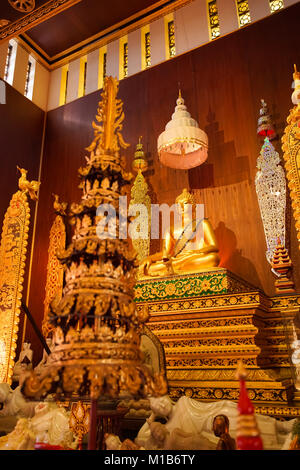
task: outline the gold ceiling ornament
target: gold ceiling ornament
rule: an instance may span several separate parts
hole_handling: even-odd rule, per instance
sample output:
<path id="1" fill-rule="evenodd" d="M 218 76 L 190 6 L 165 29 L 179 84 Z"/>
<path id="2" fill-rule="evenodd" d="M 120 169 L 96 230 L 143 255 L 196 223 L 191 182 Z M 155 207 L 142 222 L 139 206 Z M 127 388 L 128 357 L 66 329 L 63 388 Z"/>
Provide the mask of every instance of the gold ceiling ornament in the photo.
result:
<path id="1" fill-rule="evenodd" d="M 35 0 L 8 0 L 9 4 L 16 10 L 27 13 L 32 11 L 35 7 Z"/>
<path id="2" fill-rule="evenodd" d="M 52 333 L 53 328 L 49 322 L 49 305 L 54 298 L 60 300 L 62 296 L 63 284 L 63 276 L 64 270 L 56 255 L 58 251 L 65 249 L 66 245 L 66 229 L 63 217 L 66 213 L 67 203 L 60 203 L 58 195 L 53 195 L 55 199 L 54 204 L 54 208 L 56 216 L 50 231 L 48 255 L 46 287 L 45 289 L 46 293 L 44 303 L 44 316 L 42 324 L 42 331 L 45 338 L 46 338 Z"/>
<path id="3" fill-rule="evenodd" d="M 134 299 L 135 272 L 137 267 L 136 254 L 130 248 L 129 240 L 120 237 L 119 198 L 132 179 L 132 175 L 124 170 L 124 159 L 119 156 L 120 147 L 126 146 L 121 133 L 124 116 L 121 101 L 117 99 L 118 81 L 111 77 L 106 77 L 102 97 L 96 118 L 99 124 L 94 123 L 95 137 L 89 148 L 90 156 L 86 158 L 87 164 L 79 169 L 80 185 L 83 192 L 80 203 L 71 205 L 70 210 L 71 220 L 75 228 L 71 244 L 57 255 L 65 270 L 65 283 L 62 299 L 51 302 L 49 320 L 55 329 L 53 336 L 54 346 L 49 357 L 49 364 L 43 375 L 39 377 L 32 371 L 24 380 L 23 391 L 26 396 L 39 399 L 49 393 L 58 398 L 65 399 L 77 397 L 77 400 L 92 399 L 92 403 L 99 399 L 113 399 L 122 396 L 153 396 L 164 395 L 167 391 L 167 384 L 164 374 L 151 375 L 149 368 L 145 365 L 140 347 L 141 328 L 148 319 L 148 308 L 136 309 Z M 116 209 L 115 227 L 117 234 L 114 238 L 109 224 L 104 223 L 106 207 Z"/>
<path id="4" fill-rule="evenodd" d="M 33 185 L 25 177 L 25 170 L 23 169 L 23 176 L 19 180 L 19 190 L 13 195 L 5 215 L 2 230 L 0 250 L 0 257 L 1 261 L 0 266 L 0 382 L 6 382 L 11 384 L 19 324 L 23 286 L 25 265 L 27 250 L 29 225 L 30 221 L 30 210 L 27 198 L 27 192 L 35 200 L 36 194 L 33 190 Z M 27 190 L 30 186 L 30 192 Z"/>
<path id="5" fill-rule="evenodd" d="M 1 29 L 0 36 L 0 42 L 18 36 L 25 31 L 34 27 L 40 24 L 44 21 L 60 13 L 70 7 L 78 3 L 83 0 L 49 0 L 45 2 L 40 6 L 35 8 L 31 11 L 26 13 L 25 15 L 21 15 L 19 19 L 11 22 L 6 26 Z"/>
<path id="6" fill-rule="evenodd" d="M 139 231 L 144 231 L 146 235 L 139 238 L 135 238 L 132 240 L 133 246 L 137 254 L 137 258 L 139 263 L 149 255 L 150 249 L 151 216 L 151 197 L 147 194 L 149 189 L 146 181 L 142 173 L 149 167 L 143 150 L 142 137 L 140 137 L 136 149 L 132 166 L 135 171 L 137 171 L 137 175 L 131 189 L 131 198 L 129 208 L 134 204 L 141 205 L 141 210 L 138 218 L 139 224 Z"/>
<path id="7" fill-rule="evenodd" d="M 291 198 L 293 211 L 297 233 L 297 237 L 300 244 L 300 163 L 299 165 L 300 157 L 300 72 L 298 72 L 296 66 L 294 66 L 294 72 L 293 76 L 294 82 L 294 91 L 292 95 L 292 101 L 294 105 L 287 119 L 287 123 L 282 140 L 282 146 L 287 180 Z"/>

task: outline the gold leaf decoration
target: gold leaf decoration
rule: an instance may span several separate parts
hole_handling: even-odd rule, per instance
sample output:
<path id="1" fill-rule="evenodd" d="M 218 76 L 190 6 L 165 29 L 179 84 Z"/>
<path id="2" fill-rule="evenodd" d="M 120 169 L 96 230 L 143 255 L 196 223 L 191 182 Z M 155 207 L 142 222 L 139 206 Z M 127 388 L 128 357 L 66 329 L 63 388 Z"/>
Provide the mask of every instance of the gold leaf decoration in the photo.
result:
<path id="1" fill-rule="evenodd" d="M 26 193 L 18 190 L 13 196 L 4 218 L 0 249 L 0 257 L 1 261 L 0 266 L 0 382 L 6 382 L 10 384 L 13 371 L 20 312 L 23 287 L 25 265 L 27 249 L 27 244 L 30 216 L 30 211 Z"/>
<path id="2" fill-rule="evenodd" d="M 287 123 L 282 140 L 282 147 L 286 173 L 292 203 L 293 213 L 294 215 L 298 241 L 300 242 L 300 104 L 299 100 L 300 92 L 300 75 L 295 66 L 295 71 L 293 76 L 296 86 L 292 97 L 295 93 L 296 97 L 294 99 L 295 105 L 291 110 L 287 119 Z"/>
<path id="3" fill-rule="evenodd" d="M 46 284 L 46 293 L 44 303 L 44 316 L 42 326 L 43 336 L 48 337 L 52 330 L 49 321 L 49 306 L 54 297 L 57 301 L 62 297 L 63 281 L 63 267 L 57 257 L 58 251 L 65 249 L 66 241 L 66 230 L 63 218 L 61 215 L 57 215 L 52 225 L 50 232 L 50 237 L 48 253 L 47 275 Z"/>
<path id="4" fill-rule="evenodd" d="M 129 144 L 125 142 L 121 133 L 123 127 L 122 123 L 124 119 L 123 104 L 121 100 L 116 98 L 119 85 L 117 79 L 113 79 L 112 77 L 106 77 L 106 84 L 101 95 L 102 100 L 99 104 L 96 117 L 98 123 L 94 122 L 92 124 L 94 131 L 94 139 L 90 146 L 86 149 L 91 152 L 95 150 L 97 154 L 103 153 L 112 154 L 119 151 L 120 147 L 125 148 L 129 146 Z"/>

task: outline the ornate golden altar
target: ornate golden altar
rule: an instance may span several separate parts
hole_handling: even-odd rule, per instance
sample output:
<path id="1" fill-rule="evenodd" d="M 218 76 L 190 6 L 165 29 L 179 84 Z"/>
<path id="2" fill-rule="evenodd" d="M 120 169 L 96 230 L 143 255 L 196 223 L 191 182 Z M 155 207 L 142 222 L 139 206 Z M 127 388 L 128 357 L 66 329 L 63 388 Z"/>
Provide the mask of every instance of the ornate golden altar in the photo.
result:
<path id="1" fill-rule="evenodd" d="M 294 318 L 300 304 L 300 295 L 288 294 L 269 298 L 261 291 L 224 268 L 213 268 L 200 273 L 160 278 L 144 279 L 137 282 L 135 290 L 135 298 L 138 310 L 148 305 L 150 317 L 148 325 L 164 346 L 170 397 L 176 399 L 183 395 L 204 401 L 226 399 L 236 401 L 239 395 L 239 383 L 235 375 L 238 360 L 242 359 L 248 370 L 247 388 L 251 399 L 255 404 L 257 412 L 275 416 L 300 416 L 300 410 L 297 406 L 294 393 L 293 376 L 285 325 Z"/>

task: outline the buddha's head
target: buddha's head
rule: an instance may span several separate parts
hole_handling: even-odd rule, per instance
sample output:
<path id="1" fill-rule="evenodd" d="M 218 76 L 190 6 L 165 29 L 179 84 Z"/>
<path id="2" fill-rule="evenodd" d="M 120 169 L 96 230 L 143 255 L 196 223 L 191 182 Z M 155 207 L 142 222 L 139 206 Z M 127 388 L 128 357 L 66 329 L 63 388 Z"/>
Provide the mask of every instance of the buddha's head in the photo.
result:
<path id="1" fill-rule="evenodd" d="M 194 217 L 195 212 L 196 204 L 193 194 L 192 194 L 185 188 L 179 196 L 177 197 L 175 202 L 177 206 L 177 209 L 178 213 L 185 217 Z"/>
<path id="2" fill-rule="evenodd" d="M 151 397 L 150 400 L 150 405 L 151 409 L 157 416 L 166 417 L 170 416 L 173 406 L 172 402 L 168 395 L 164 395 L 166 396 L 158 397 Z"/>
<path id="3" fill-rule="evenodd" d="M 218 415 L 214 418 L 213 423 L 213 431 L 215 435 L 215 436 L 219 437 L 224 434 L 229 432 L 229 420 L 227 416 L 225 415 Z"/>
<path id="4" fill-rule="evenodd" d="M 195 206 L 195 200 L 193 194 L 192 194 L 185 188 L 184 188 L 181 194 L 177 197 L 175 202 L 181 206 L 182 210 L 184 210 L 184 206 L 189 205 Z"/>

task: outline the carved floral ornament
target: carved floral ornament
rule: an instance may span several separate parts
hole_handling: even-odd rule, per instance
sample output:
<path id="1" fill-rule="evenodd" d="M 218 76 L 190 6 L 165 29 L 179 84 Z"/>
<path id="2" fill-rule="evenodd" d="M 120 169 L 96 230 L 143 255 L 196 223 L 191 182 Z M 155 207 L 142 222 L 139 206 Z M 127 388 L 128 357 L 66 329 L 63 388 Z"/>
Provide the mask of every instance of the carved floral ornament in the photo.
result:
<path id="1" fill-rule="evenodd" d="M 1 28 L 8 25 L 10 22 L 9 20 L 4 19 L 0 19 L 0 28 Z"/>
<path id="2" fill-rule="evenodd" d="M 22 12 L 26 12 L 24 13 L 31 12 L 35 7 L 35 0 L 8 0 L 9 4 L 16 10 Z"/>

